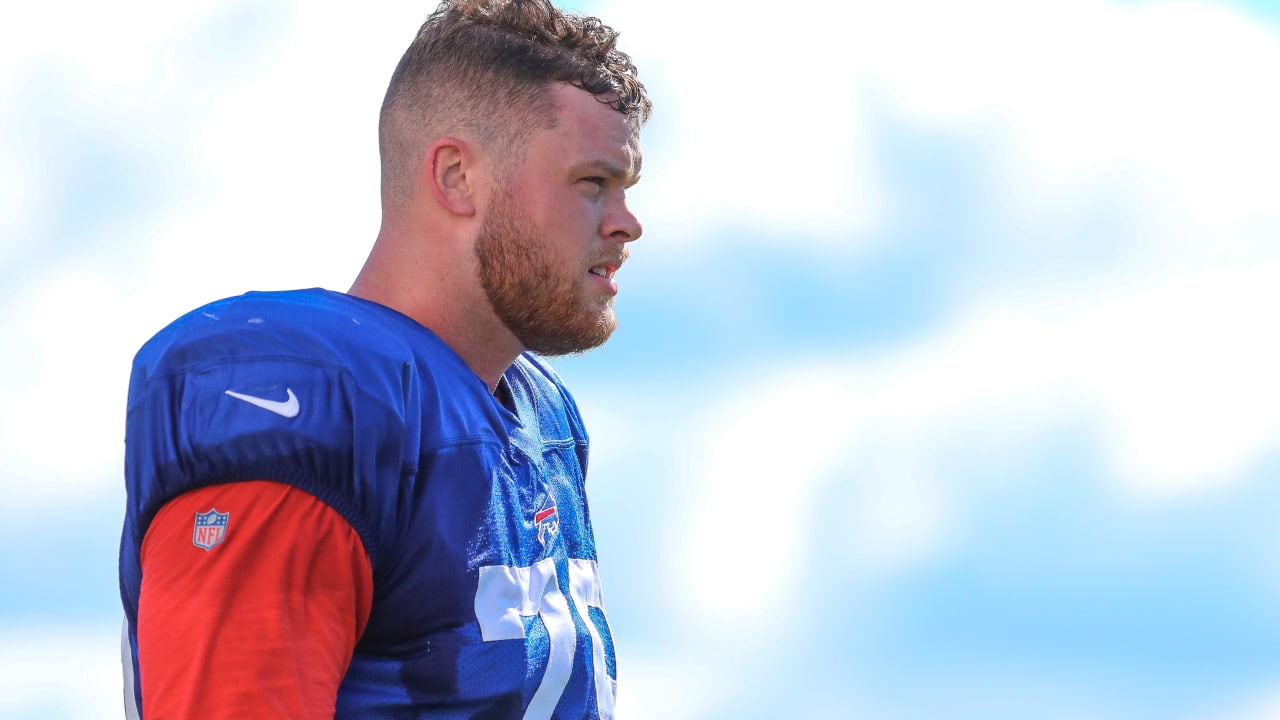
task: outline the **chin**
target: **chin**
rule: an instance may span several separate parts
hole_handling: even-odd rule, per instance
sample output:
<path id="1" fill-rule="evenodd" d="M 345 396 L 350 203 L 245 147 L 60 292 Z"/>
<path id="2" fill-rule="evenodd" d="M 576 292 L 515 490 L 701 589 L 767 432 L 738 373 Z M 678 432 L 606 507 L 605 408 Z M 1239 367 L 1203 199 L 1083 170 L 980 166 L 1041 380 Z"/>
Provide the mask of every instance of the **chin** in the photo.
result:
<path id="1" fill-rule="evenodd" d="M 529 348 L 540 355 L 557 356 L 571 355 L 583 353 L 601 346 L 606 343 L 616 329 L 616 317 L 610 308 L 609 310 L 580 317 L 578 322 L 566 323 L 555 337 L 543 337 Z"/>

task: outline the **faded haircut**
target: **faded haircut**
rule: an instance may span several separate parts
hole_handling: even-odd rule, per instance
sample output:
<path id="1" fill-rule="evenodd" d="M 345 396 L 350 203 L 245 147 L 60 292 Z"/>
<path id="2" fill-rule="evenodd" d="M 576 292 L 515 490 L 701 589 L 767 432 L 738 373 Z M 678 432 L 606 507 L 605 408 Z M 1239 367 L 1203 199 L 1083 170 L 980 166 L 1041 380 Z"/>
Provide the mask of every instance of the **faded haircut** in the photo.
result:
<path id="1" fill-rule="evenodd" d="M 589 92 L 624 115 L 636 131 L 647 121 L 652 106 L 630 57 L 615 47 L 618 33 L 595 18 L 560 11 L 547 0 L 444 0 L 424 23 L 394 71 L 382 105 L 379 124 L 383 206 L 399 206 L 407 200 L 417 166 L 430 140 L 454 133 L 467 133 L 507 166 L 523 156 L 523 146 L 534 129 L 553 128 L 557 122 L 551 88 L 554 83 L 566 83 Z"/>

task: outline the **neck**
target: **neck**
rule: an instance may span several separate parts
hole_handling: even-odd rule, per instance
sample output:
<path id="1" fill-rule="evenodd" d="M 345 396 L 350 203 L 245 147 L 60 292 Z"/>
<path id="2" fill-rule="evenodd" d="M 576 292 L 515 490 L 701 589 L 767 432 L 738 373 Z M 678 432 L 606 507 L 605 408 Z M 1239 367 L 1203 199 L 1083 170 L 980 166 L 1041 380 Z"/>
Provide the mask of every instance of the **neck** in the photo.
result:
<path id="1" fill-rule="evenodd" d="M 405 236 L 390 232 L 384 225 L 366 262 L 349 291 L 351 295 L 383 305 L 404 314 L 432 331 L 454 350 L 475 373 L 494 391 L 505 371 L 524 350 L 523 346 L 496 316 L 476 278 L 474 257 L 447 257 L 447 245 Z"/>

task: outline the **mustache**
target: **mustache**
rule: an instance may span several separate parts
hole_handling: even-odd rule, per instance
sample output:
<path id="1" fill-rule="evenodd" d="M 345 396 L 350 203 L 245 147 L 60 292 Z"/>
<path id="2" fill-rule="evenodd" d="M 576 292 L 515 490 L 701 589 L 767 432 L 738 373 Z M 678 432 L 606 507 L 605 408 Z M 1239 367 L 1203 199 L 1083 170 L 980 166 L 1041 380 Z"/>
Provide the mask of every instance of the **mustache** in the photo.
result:
<path id="1" fill-rule="evenodd" d="M 622 266 L 630 257 L 630 251 L 627 246 L 623 245 L 618 247 L 616 251 L 599 256 L 591 262 L 590 267 L 595 267 L 601 265 L 609 265 L 617 268 Z"/>

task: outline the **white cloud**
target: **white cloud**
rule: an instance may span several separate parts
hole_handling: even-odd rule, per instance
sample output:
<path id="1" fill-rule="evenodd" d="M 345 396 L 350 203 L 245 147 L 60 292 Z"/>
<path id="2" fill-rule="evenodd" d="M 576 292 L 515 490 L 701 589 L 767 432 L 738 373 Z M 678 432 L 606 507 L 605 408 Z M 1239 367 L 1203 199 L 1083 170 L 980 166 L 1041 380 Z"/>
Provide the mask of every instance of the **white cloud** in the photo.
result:
<path id="1" fill-rule="evenodd" d="M 102 717 L 123 717 L 123 688 L 119 625 L 113 628 L 97 625 L 74 626 L 62 624 L 55 626 L 28 625 L 0 627 L 0 716 L 14 720 L 43 720 L 47 718 L 59 718 L 63 720 L 96 720 Z"/>
<path id="2" fill-rule="evenodd" d="M 0 68 L 12 74 L 35 60 L 64 61 L 83 81 L 85 90 L 96 90 L 105 96 L 113 92 L 142 91 L 153 80 L 163 54 L 176 33 L 227 3 L 223 0 L 195 0 L 181 5 L 154 0 L 132 0 L 106 5 L 85 0 L 55 4 L 26 4 L 7 9 L 5 23 L 0 28 Z"/>
<path id="3" fill-rule="evenodd" d="M 616 713 L 618 718 L 664 718 L 668 720 L 691 720 L 707 717 L 710 710 L 718 705 L 718 696 L 729 688 L 711 679 L 712 668 L 692 660 L 687 655 L 667 653 L 655 656 L 637 652 L 628 655 L 624 665 L 620 669 Z"/>
<path id="4" fill-rule="evenodd" d="M 1272 331 L 1275 309 L 1280 306 L 1280 261 L 1251 265 L 1204 269 L 1132 292 L 1129 296 L 1100 304 L 1078 319 L 1064 335 L 1066 364 L 1095 395 L 1113 429 L 1112 441 L 1121 476 L 1139 490 L 1168 491 L 1216 486 L 1234 479 L 1280 441 L 1280 380 L 1274 370 L 1280 366 L 1280 341 Z"/>
<path id="5" fill-rule="evenodd" d="M 1274 281 L 1280 265 L 1204 268 L 1140 288 L 1080 288 L 1077 297 L 1020 298 L 1016 303 L 977 306 L 944 332 L 881 354 L 737 369 L 725 382 L 736 392 L 703 391 L 718 400 L 676 424 L 640 422 L 605 430 L 611 453 L 597 459 L 597 470 L 626 452 L 617 438 L 628 438 L 639 447 L 666 446 L 679 457 L 669 464 L 682 477 L 664 489 L 686 513 L 671 516 L 682 562 L 677 605 L 694 611 L 698 628 L 732 627 L 742 619 L 780 611 L 803 577 L 823 572 L 808 543 L 815 534 L 838 544 L 843 573 L 857 574 L 860 585 L 927 562 L 964 532 L 968 506 L 1000 487 L 958 485 L 948 464 L 960 457 L 995 466 L 1066 424 L 1085 420 L 1098 430 L 1112 483 L 1139 498 L 1193 498 L 1240 481 L 1251 466 L 1280 442 L 1280 344 L 1265 329 L 1280 297 Z M 843 526 L 816 529 L 808 523 L 816 511 L 835 505 L 843 509 Z"/>
<path id="6" fill-rule="evenodd" d="M 264 66 L 252 57 L 225 82 L 212 78 L 212 89 L 186 82 L 181 55 L 194 42 L 204 52 L 243 51 L 238 42 L 209 31 L 228 12 L 227 4 L 212 0 L 192 5 L 134 2 L 125 6 L 24 6 L 22 23 L 5 23 L 1 32 L 0 69 L 18 81 L 36 67 L 59 67 L 61 105 L 24 110 L 28 123 L 48 113 L 82 112 L 95 120 L 96 141 L 118 140 L 125 147 L 182 164 L 189 184 L 164 190 L 163 205 L 138 207 L 111 226 L 86 229 L 93 242 L 48 269 L 36 264 L 11 287 L 4 325 L 8 351 L 0 357 L 0 484 L 26 507 L 93 499 L 105 479 L 120 476 L 128 364 L 141 342 L 179 314 L 216 298 L 249 290 L 324 285 L 342 290 L 353 277 L 377 230 L 376 116 L 382 89 L 402 47 L 367 28 L 401 28 L 406 43 L 428 10 L 417 3 L 384 4 L 356 16 L 281 5 L 279 12 L 295 12 L 252 50 L 273 61 Z M 0 251 L 38 254 L 50 241 L 49 198 L 67 188 L 54 186 L 39 146 L 23 133 L 33 128 L 0 125 L 0 167 L 0 210 L 14 209 Z M 18 83 L 0 86 L 0 110 L 31 100 Z M 84 119 L 58 116 L 51 120 L 75 124 Z M 164 183 L 148 174 L 145 183 Z"/>
<path id="7" fill-rule="evenodd" d="M 785 233 L 798 241 L 817 240 L 833 243 L 844 230 L 873 228 L 885 211 L 872 165 L 875 149 L 867 134 L 863 110 L 855 101 L 851 71 L 835 26 L 777 14 L 764 3 L 707 4 L 660 2 L 643 5 L 616 2 L 599 13 L 622 32 L 623 49 L 632 54 L 657 103 L 655 123 L 675 131 L 649 163 L 647 186 L 637 193 L 649 205 L 646 215 L 678 228 L 686 237 L 725 237 L 744 228 Z M 773 30 L 782 34 L 776 46 L 760 40 Z M 793 25 L 802 23 L 816 38 L 804 37 Z"/>
<path id="8" fill-rule="evenodd" d="M 1200 3 L 1163 3 L 1124 8 L 1097 0 L 988 0 L 960 5 L 933 0 L 809 4 L 794 14 L 767 2 L 704 5 L 658 1 L 642 7 L 616 2 L 600 14 L 625 31 L 624 42 L 657 88 L 664 88 L 682 141 L 647 209 L 684 240 L 737 243 L 725 227 L 784 228 L 788 242 L 814 240 L 831 249 L 852 245 L 895 207 L 867 141 L 860 87 L 889 93 L 908 116 L 939 128 L 1006 127 L 1005 148 L 990 146 L 992 183 L 1007 194 L 1008 206 L 991 209 L 1016 219 L 1025 232 L 991 240 L 1018 248 L 1058 229 L 1062 197 L 1112 189 L 1117 176 L 1134 194 L 1111 196 L 1130 212 L 1129 255 L 1083 284 L 1079 274 L 1054 278 L 1052 270 L 990 278 L 956 313 L 959 323 L 870 367 L 860 361 L 845 369 L 846 389 L 873 418 L 902 418 L 906 434 L 921 434 L 920 422 L 971 430 L 979 417 L 1015 434 L 1086 403 L 1106 433 L 1116 478 L 1136 493 L 1165 493 L 1217 487 L 1237 477 L 1280 437 L 1274 369 L 1280 353 L 1266 330 L 1274 307 L 1280 187 L 1280 96 L 1268 92 L 1271 68 L 1280 67 L 1280 38 L 1229 9 Z M 790 388 L 785 377 L 760 389 L 751 408 L 729 403 L 723 418 L 764 418 L 793 405 L 821 414 L 823 405 L 807 399 L 805 380 Z M 705 475 L 714 495 L 719 475 L 741 477 L 753 464 L 722 450 Z M 761 449 L 765 436 L 735 424 L 739 444 Z M 1035 170 L 1031 175 L 1001 163 L 1007 156 L 1024 157 Z M 767 456 L 754 468 L 763 475 L 774 471 Z M 871 203 L 851 212 L 850 197 Z M 789 504 L 777 514 L 788 528 Z"/>
<path id="9" fill-rule="evenodd" d="M 855 244 L 893 212 L 894 198 L 886 193 L 867 126 L 887 121 L 869 113 L 867 90 L 891 95 L 908 117 L 942 128 L 971 127 L 976 122 L 1004 134 L 1009 151 L 1029 154 L 1047 178 L 1083 182 L 1100 169 L 1128 164 L 1140 180 L 1202 224 L 1225 227 L 1259 213 L 1272 214 L 1280 188 L 1280 144 L 1273 142 L 1273 128 L 1280 126 L 1280 96 L 1265 91 L 1280 60 L 1280 39 L 1229 10 L 1204 4 L 1154 4 L 1124 8 L 1096 0 L 984 0 L 961 4 L 932 0 L 809 3 L 794 13 L 762 0 L 724 5 L 655 0 L 642 6 L 616 2 L 601 13 L 626 31 L 624 40 L 667 103 L 658 107 L 679 131 L 679 144 L 651 198 L 648 214 L 676 218 L 682 237 L 727 242 L 726 229 L 747 227 L 783 231 L 794 242 L 815 241 L 833 251 Z"/>
<path id="10" fill-rule="evenodd" d="M 845 408 L 855 406 L 853 394 L 833 377 L 805 372 L 756 385 L 749 396 L 732 397 L 695 422 L 697 427 L 705 428 L 689 469 L 703 498 L 695 503 L 696 521 L 686 537 L 687 577 L 681 586 L 692 589 L 699 601 L 724 623 L 782 602 L 781 593 L 802 569 L 793 561 L 802 555 L 800 531 L 804 513 L 817 480 L 823 477 L 856 428 Z"/>
<path id="11" fill-rule="evenodd" d="M 0 359 L 0 372 L 6 379 L 0 390 L 0 467 L 4 468 L 0 480 L 10 501 L 8 511 L 25 512 L 47 503 L 94 502 L 105 479 L 118 477 L 122 470 L 124 416 L 129 363 L 134 351 L 130 332 L 132 309 L 120 289 L 92 267 L 65 265 L 57 275 L 18 288 L 26 300 L 6 318 L 8 351 Z"/>

